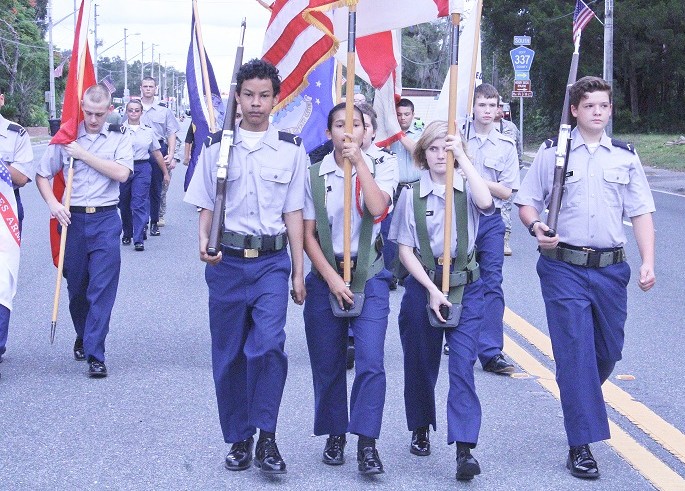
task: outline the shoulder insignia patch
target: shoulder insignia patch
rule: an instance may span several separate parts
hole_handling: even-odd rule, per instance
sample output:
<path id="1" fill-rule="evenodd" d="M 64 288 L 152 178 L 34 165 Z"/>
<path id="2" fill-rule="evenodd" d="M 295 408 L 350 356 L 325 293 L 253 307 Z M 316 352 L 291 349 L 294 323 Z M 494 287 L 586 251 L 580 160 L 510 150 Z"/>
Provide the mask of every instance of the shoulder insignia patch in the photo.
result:
<path id="1" fill-rule="evenodd" d="M 386 147 L 379 147 L 381 151 L 387 153 L 391 155 L 395 155 L 395 153 Z"/>
<path id="2" fill-rule="evenodd" d="M 221 130 L 214 133 L 210 134 L 206 137 L 205 143 L 204 143 L 206 147 L 210 147 L 212 145 L 221 141 L 223 132 Z"/>
<path id="3" fill-rule="evenodd" d="M 113 132 L 118 132 L 122 134 L 126 133 L 126 128 L 124 125 L 116 124 L 109 124 L 108 129 L 108 131 Z"/>
<path id="4" fill-rule="evenodd" d="M 633 144 L 631 143 L 626 142 L 614 139 L 611 139 L 611 142 L 614 147 L 622 148 L 634 154 L 635 154 L 635 149 Z"/>
<path id="5" fill-rule="evenodd" d="M 159 102 L 158 104 L 159 106 L 167 108 L 168 107 L 166 103 L 162 102 Z"/>
<path id="6" fill-rule="evenodd" d="M 554 138 L 547 139 L 544 143 L 546 148 L 556 147 L 558 143 L 558 137 L 554 137 Z"/>
<path id="7" fill-rule="evenodd" d="M 21 126 L 15 123 L 10 123 L 8 126 L 8 130 L 15 132 L 19 134 L 19 136 L 23 136 L 26 134 L 26 130 Z"/>
<path id="8" fill-rule="evenodd" d="M 279 140 L 284 141 L 300 146 L 302 142 L 302 140 L 300 137 L 290 133 L 282 131 L 278 131 Z"/>

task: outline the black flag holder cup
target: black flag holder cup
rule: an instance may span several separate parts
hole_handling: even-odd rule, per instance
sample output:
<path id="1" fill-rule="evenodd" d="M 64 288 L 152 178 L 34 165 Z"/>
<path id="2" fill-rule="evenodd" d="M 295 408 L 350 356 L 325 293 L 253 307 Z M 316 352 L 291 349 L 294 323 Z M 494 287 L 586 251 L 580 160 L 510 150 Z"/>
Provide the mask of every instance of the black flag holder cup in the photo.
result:
<path id="1" fill-rule="evenodd" d="M 453 240 L 451 233 L 452 214 L 454 210 L 454 193 L 449 191 L 454 189 L 454 154 L 448 150 L 447 158 L 445 204 L 444 241 L 442 281 L 442 293 L 448 298 L 450 287 L 451 244 Z M 458 75 L 459 28 L 461 17 L 462 2 L 456 2 L 456 7 L 451 14 L 452 26 L 450 41 L 450 70 L 448 120 L 448 134 L 456 136 L 456 114 Z M 428 303 L 426 307 L 430 324 L 437 328 L 456 328 L 459 324 L 462 308 L 461 303 L 452 303 L 451 307 L 440 305 L 440 314 L 445 321 L 440 320 Z M 465 242 L 462 235 L 458 239 L 459 246 Z"/>
<path id="2" fill-rule="evenodd" d="M 352 185 L 352 163 L 346 158 L 343 165 L 344 175 L 344 192 L 343 251 L 343 280 L 348 288 L 352 287 L 351 260 L 351 219 Z M 356 5 L 350 5 L 348 13 L 347 70 L 346 87 L 346 105 L 345 132 L 351 134 L 353 130 L 353 122 L 354 102 L 351 96 L 354 92 L 355 64 L 356 16 Z M 343 301 L 343 308 L 341 308 L 335 295 L 330 293 L 330 302 L 333 314 L 337 317 L 356 317 L 360 315 L 364 304 L 365 297 L 363 292 L 366 279 L 365 272 L 358 267 L 356 273 L 357 282 L 362 284 L 361 291 L 353 291 L 358 288 L 351 289 L 354 296 L 352 304 Z M 360 234 L 359 251 L 361 253 L 365 245 Z M 362 262 L 359 257 L 357 262 Z"/>

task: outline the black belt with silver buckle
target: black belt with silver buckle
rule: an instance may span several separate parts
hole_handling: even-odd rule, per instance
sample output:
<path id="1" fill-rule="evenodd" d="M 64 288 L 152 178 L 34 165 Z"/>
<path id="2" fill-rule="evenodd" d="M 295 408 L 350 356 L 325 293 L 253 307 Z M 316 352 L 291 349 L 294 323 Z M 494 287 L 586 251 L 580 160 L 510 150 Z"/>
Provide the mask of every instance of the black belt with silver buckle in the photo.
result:
<path id="1" fill-rule="evenodd" d="M 234 232 L 228 231 L 223 234 L 221 242 L 222 248 L 222 252 L 231 256 L 247 258 L 255 258 L 280 251 L 286 248 L 288 243 L 287 237 L 286 233 L 272 236 L 262 235 L 246 235 Z"/>
<path id="2" fill-rule="evenodd" d="M 81 213 L 90 214 L 108 211 L 115 210 L 117 209 L 117 205 L 111 205 L 107 206 L 70 206 L 70 212 L 75 213 Z"/>
<path id="3" fill-rule="evenodd" d="M 141 159 L 137 160 L 134 160 L 134 164 L 139 164 L 150 163 L 149 159 Z"/>
<path id="4" fill-rule="evenodd" d="M 545 256 L 550 258 L 559 260 L 574 265 L 590 268 L 600 268 L 613 265 L 625 261 L 626 257 L 625 251 L 623 247 L 609 248 L 596 248 L 576 246 L 561 243 L 554 249 L 540 249 L 540 253 Z"/>

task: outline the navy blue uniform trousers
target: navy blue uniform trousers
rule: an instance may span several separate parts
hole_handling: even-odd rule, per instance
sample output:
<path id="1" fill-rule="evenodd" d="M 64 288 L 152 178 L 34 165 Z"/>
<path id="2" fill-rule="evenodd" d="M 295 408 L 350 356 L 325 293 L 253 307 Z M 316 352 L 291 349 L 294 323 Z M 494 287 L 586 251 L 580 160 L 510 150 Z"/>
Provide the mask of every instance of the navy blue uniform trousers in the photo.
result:
<path id="1" fill-rule="evenodd" d="M 280 404 L 287 374 L 287 357 L 284 351 L 286 335 L 284 330 L 289 293 L 288 287 L 291 265 L 286 249 L 279 252 L 251 259 L 223 255 L 222 261 L 216 266 L 206 265 L 205 276 L 209 291 L 209 315 L 212 344 L 212 365 L 220 422 L 225 442 L 232 443 L 242 441 L 255 434 L 257 428 L 270 432 L 275 432 Z"/>
<path id="2" fill-rule="evenodd" d="M 5 305 L 0 305 L 0 358 L 6 351 L 6 344 L 8 337 L 8 331 L 10 316 L 10 311 Z"/>
<path id="3" fill-rule="evenodd" d="M 608 420 L 601 385 L 610 375 L 616 362 L 621 359 L 624 340 L 624 327 L 627 316 L 627 287 L 630 277 L 630 268 L 626 262 L 595 269 L 571 265 L 564 262 L 540 256 L 537 266 L 556 366 L 556 378 L 560 393 L 568 444 L 574 446 L 586 444 L 610 438 Z"/>
<path id="4" fill-rule="evenodd" d="M 157 223 L 159 219 L 159 214 L 161 202 L 161 198 L 163 179 L 163 173 L 160 167 L 155 163 L 151 169 L 151 180 L 149 193 L 150 199 L 149 201 L 150 205 L 150 222 Z M 167 143 L 160 139 L 161 150 L 160 148 L 163 157 L 167 156 L 168 147 Z"/>
<path id="5" fill-rule="evenodd" d="M 502 273 L 504 257 L 503 253 L 505 228 L 499 209 L 493 215 L 480 217 L 476 245 L 477 254 L 476 258 L 480 268 L 480 272 L 484 290 L 484 313 L 481 325 L 478 349 L 478 355 L 481 365 L 485 366 L 494 356 L 501 354 L 503 347 L 503 319 L 505 303 L 502 287 L 503 277 Z"/>
<path id="6" fill-rule="evenodd" d="M 447 443 L 459 442 L 470 443 L 474 448 L 478 440 L 482 414 L 479 399 L 476 393 L 474 377 L 474 366 L 477 356 L 478 337 L 483 314 L 483 282 L 479 280 L 465 286 L 462 302 L 463 307 L 458 328 L 440 329 L 430 325 L 426 308 L 428 299 L 426 290 L 411 274 L 404 281 L 405 292 L 403 297 L 398 321 L 404 356 L 404 399 L 408 429 L 413 431 L 422 426 L 436 426 L 435 388 L 438 376 L 443 347 L 443 333 L 449 347 L 449 386 L 447 408 Z M 435 274 L 442 275 L 440 266 Z"/>
<path id="7" fill-rule="evenodd" d="M 105 362 L 105 339 L 108 332 L 110 319 L 117 292 L 121 264 L 119 239 L 121 228 L 121 220 L 116 209 L 92 214 L 72 212 L 67 236 L 64 263 L 64 276 L 67 282 L 69 297 L 69 307 L 77 338 L 82 338 L 85 352 L 88 360 L 94 359 Z"/>
<path id="8" fill-rule="evenodd" d="M 304 309 L 305 329 L 313 377 L 315 405 L 314 434 L 319 435 L 329 434 L 338 435 L 348 432 L 378 439 L 380 434 L 386 389 L 386 379 L 384 367 L 384 345 L 389 312 L 389 283 L 392 277 L 388 271 L 384 269 L 375 276 L 367 281 L 365 287 L 365 302 L 360 316 L 352 318 L 339 318 L 334 316 L 330 306 L 329 297 L 330 291 L 326 282 L 314 273 L 308 273 L 305 284 L 307 292 Z M 348 418 L 346 371 L 346 358 L 348 327 L 352 330 L 355 340 L 355 377 L 351 391 Z"/>
<path id="9" fill-rule="evenodd" d="M 150 203 L 151 161 L 145 161 L 143 162 L 137 161 L 134 165 L 134 171 L 125 183 L 120 183 L 120 198 L 119 205 L 122 222 L 123 236 L 133 238 L 133 243 L 142 243 L 144 235 L 144 228 L 147 223 L 150 211 Z"/>

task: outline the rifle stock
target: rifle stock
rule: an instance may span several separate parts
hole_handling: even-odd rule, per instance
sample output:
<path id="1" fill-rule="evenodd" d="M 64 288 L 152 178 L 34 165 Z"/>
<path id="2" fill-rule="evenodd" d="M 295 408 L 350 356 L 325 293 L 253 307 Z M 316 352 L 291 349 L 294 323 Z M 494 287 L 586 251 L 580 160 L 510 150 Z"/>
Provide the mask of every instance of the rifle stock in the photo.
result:
<path id="1" fill-rule="evenodd" d="M 227 172 L 231 151 L 234 144 L 235 126 L 235 120 L 237 109 L 236 93 L 237 89 L 237 74 L 242 64 L 244 45 L 244 38 L 247 20 L 243 19 L 241 26 L 240 41 L 237 48 L 227 106 L 221 137 L 219 157 L 217 163 L 217 170 L 216 193 L 207 249 L 208 256 L 217 256 L 221 249 L 221 236 L 223 232 L 227 177 Z"/>
<path id="2" fill-rule="evenodd" d="M 544 233 L 550 237 L 556 235 L 558 219 L 562 201 L 564 189 L 564 185 L 568 162 L 571 140 L 571 132 L 570 89 L 576 80 L 579 56 L 579 39 L 572 58 L 566 89 L 562 114 L 555 155 L 555 164 L 552 191 L 548 208 L 547 224 L 550 229 Z"/>

